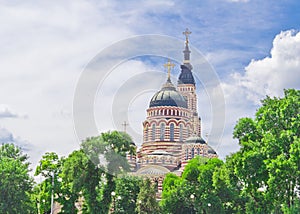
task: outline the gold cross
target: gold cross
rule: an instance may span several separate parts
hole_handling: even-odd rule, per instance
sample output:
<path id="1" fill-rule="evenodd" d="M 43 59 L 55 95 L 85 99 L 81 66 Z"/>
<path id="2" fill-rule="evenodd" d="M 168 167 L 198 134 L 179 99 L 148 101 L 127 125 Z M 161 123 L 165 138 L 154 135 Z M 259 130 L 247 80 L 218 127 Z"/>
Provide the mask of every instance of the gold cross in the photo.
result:
<path id="1" fill-rule="evenodd" d="M 170 76 L 171 68 L 174 68 L 175 64 L 171 63 L 170 58 L 166 64 L 164 64 L 164 68 L 165 66 L 168 70 L 168 79 L 170 79 Z"/>
<path id="2" fill-rule="evenodd" d="M 188 36 L 193 32 L 189 31 L 189 30 L 187 27 L 186 29 L 183 33 L 186 37 L 186 41 L 188 44 Z"/>

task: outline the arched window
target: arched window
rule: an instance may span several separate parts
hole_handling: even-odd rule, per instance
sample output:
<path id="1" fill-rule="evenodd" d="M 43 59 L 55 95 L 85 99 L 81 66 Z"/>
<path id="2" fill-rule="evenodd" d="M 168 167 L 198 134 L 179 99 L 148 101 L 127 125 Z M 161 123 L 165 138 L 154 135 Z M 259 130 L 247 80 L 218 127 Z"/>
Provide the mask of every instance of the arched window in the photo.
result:
<path id="1" fill-rule="evenodd" d="M 179 141 L 183 141 L 183 126 L 184 125 L 180 124 L 179 131 Z"/>
<path id="2" fill-rule="evenodd" d="M 145 129 L 145 140 L 147 143 L 148 139 L 148 124 Z"/>
<path id="3" fill-rule="evenodd" d="M 160 140 L 163 141 L 165 137 L 165 124 L 163 123 L 161 123 L 160 128 Z"/>
<path id="4" fill-rule="evenodd" d="M 194 148 L 192 148 L 191 151 L 191 158 L 194 158 Z"/>
<path id="5" fill-rule="evenodd" d="M 189 149 L 186 149 L 186 158 L 184 159 L 188 160 L 189 155 L 188 152 L 189 154 Z"/>
<path id="6" fill-rule="evenodd" d="M 152 140 L 154 141 L 155 140 L 156 128 L 155 124 L 152 124 Z"/>
<path id="7" fill-rule="evenodd" d="M 174 141 L 174 125 L 172 122 L 170 125 L 170 141 Z"/>
<path id="8" fill-rule="evenodd" d="M 158 192 L 158 184 L 159 184 L 158 180 L 154 180 L 156 181 L 153 183 L 155 183 L 154 187 L 156 192 Z"/>

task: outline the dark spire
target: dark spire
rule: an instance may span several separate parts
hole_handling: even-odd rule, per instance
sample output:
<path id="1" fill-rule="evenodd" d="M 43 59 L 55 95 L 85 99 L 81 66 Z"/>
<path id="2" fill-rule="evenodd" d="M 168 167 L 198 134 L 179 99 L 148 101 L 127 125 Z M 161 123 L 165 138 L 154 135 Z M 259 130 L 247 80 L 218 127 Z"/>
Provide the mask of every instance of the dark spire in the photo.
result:
<path id="1" fill-rule="evenodd" d="M 185 43 L 185 47 L 184 52 L 183 50 L 184 56 L 183 65 L 181 65 L 181 72 L 178 80 L 178 84 L 194 84 L 195 86 L 195 81 L 191 70 L 193 69 L 192 65 L 190 63 L 190 55 L 191 51 L 189 49 L 189 42 L 188 37 L 191 33 L 187 28 L 183 34 L 184 34 L 186 38 Z"/>
<path id="2" fill-rule="evenodd" d="M 186 28 L 186 30 L 182 33 L 186 36 L 185 47 L 184 52 L 183 50 L 184 55 L 184 59 L 183 64 L 191 70 L 192 70 L 192 65 L 190 63 L 190 55 L 191 51 L 189 49 L 189 42 L 188 37 L 192 32 L 188 30 L 188 28 Z"/>

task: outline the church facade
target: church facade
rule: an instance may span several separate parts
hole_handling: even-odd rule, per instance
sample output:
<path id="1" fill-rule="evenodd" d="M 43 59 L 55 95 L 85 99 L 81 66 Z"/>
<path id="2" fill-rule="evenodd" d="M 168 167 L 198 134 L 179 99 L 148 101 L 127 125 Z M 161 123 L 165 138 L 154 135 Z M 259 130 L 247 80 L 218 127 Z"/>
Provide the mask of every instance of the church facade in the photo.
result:
<path id="1" fill-rule="evenodd" d="M 188 161 L 198 155 L 209 158 L 218 157 L 216 153 L 201 136 L 201 120 L 198 114 L 197 107 L 196 83 L 192 71 L 193 68 L 190 62 L 190 56 L 191 52 L 189 48 L 189 41 L 188 36 L 191 32 L 187 29 L 184 33 L 186 37 L 183 54 L 184 56 L 180 74 L 178 78 L 177 87 L 172 83 L 170 77 L 171 68 L 175 66 L 170 61 L 164 65 L 168 71 L 166 83 L 162 85 L 161 89 L 155 93 L 149 103 L 149 107 L 146 111 L 147 115 L 143 125 L 143 142 L 141 147 L 137 153 L 137 157 L 133 156 L 127 156 L 128 160 L 131 165 L 132 169 L 134 175 L 151 177 L 152 181 L 157 183 L 158 192 L 162 192 L 162 182 L 166 174 L 170 172 L 180 175 Z"/>

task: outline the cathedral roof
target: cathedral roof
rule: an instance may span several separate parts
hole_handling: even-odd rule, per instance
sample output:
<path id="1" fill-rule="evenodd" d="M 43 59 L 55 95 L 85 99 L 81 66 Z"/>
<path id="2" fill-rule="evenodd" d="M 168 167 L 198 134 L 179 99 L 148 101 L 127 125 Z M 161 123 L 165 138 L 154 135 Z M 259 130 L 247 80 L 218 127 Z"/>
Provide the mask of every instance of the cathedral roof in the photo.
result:
<path id="1" fill-rule="evenodd" d="M 201 137 L 199 136 L 192 136 L 188 138 L 184 141 L 187 143 L 195 143 L 206 144 L 205 140 Z"/>
<path id="2" fill-rule="evenodd" d="M 181 71 L 180 75 L 178 79 L 178 84 L 191 84 L 195 85 L 195 81 L 191 70 L 189 69 L 187 65 L 181 65 Z"/>
<path id="3" fill-rule="evenodd" d="M 187 102 L 183 96 L 179 93 L 171 82 L 169 78 L 168 78 L 167 82 L 163 85 L 162 89 L 156 93 L 155 93 L 150 102 L 150 103 L 149 107 L 164 106 L 175 106 L 180 107 L 187 108 Z"/>
<path id="4" fill-rule="evenodd" d="M 144 175 L 162 175 L 166 174 L 170 172 L 171 171 L 166 168 L 162 166 L 156 165 L 149 165 L 144 167 L 143 167 L 137 171 L 137 174 Z"/>

